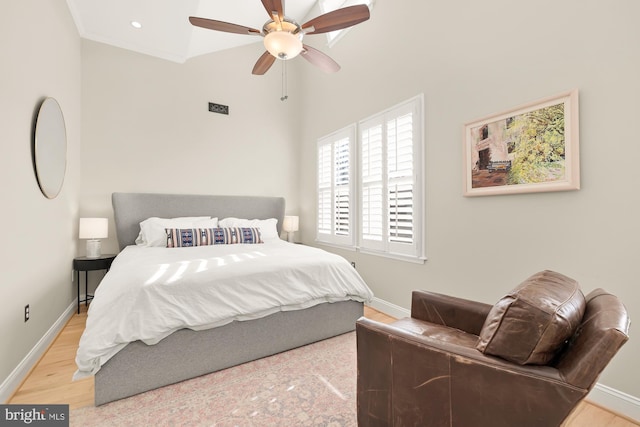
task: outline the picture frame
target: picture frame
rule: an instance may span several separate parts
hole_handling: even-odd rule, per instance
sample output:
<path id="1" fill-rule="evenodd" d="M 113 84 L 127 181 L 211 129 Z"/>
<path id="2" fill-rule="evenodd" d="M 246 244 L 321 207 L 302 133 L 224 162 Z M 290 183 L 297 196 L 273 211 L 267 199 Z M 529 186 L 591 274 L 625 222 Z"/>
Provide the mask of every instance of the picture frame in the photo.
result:
<path id="1" fill-rule="evenodd" d="M 579 112 L 578 89 L 565 92 L 476 120 L 464 125 L 463 149 L 464 165 L 463 180 L 464 184 L 463 195 L 467 197 L 472 196 L 498 195 L 524 193 L 580 190 L 579 145 Z"/>

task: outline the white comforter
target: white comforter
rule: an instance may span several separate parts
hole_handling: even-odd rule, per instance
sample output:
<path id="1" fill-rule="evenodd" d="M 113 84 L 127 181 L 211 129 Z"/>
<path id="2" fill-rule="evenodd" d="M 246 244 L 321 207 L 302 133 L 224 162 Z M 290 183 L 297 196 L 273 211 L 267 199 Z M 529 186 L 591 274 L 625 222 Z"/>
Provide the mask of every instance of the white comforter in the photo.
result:
<path id="1" fill-rule="evenodd" d="M 184 328 L 199 330 L 220 326 L 236 320 L 248 320 L 263 317 L 275 312 L 307 308 L 321 303 L 351 300 L 366 302 L 372 298 L 373 294 L 353 267 L 342 257 L 315 248 L 278 241 L 261 244 L 240 244 L 207 246 L 186 248 L 126 247 L 116 258 L 95 293 L 95 297 L 89 308 L 86 328 L 81 338 L 76 358 L 78 369 L 73 379 L 95 374 L 103 364 L 130 342 L 140 340 L 150 345 L 155 344 L 175 331 Z"/>

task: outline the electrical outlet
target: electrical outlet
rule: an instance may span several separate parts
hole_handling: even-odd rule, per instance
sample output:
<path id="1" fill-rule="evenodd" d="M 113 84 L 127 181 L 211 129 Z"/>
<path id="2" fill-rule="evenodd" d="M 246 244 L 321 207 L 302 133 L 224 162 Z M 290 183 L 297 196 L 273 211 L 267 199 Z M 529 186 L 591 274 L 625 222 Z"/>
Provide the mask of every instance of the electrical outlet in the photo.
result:
<path id="1" fill-rule="evenodd" d="M 30 307 L 28 303 L 25 307 L 24 312 L 24 322 L 27 322 L 29 320 L 30 316 Z"/>

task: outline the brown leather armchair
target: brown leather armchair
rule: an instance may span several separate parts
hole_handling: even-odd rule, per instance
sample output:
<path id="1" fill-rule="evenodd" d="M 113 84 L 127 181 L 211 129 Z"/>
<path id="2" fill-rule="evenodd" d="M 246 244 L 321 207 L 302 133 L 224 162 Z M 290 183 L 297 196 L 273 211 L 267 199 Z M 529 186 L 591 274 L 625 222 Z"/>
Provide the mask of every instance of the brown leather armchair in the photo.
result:
<path id="1" fill-rule="evenodd" d="M 528 313 L 537 309 L 523 303 L 526 298 L 521 289 L 517 292 L 509 294 L 495 306 L 424 291 L 414 291 L 412 295 L 411 316 L 386 325 L 363 317 L 357 321 L 357 411 L 359 426 L 440 426 L 469 427 L 492 426 L 524 427 L 559 426 L 594 385 L 599 375 L 618 350 L 628 339 L 629 320 L 626 309 L 617 297 L 598 289 L 584 297 L 578 289 L 573 307 L 554 306 L 546 313 L 555 316 L 552 322 L 545 320 L 546 333 L 553 328 L 571 330 L 569 338 L 563 339 L 557 352 L 545 356 L 551 360 L 543 364 L 531 364 L 531 359 L 510 361 L 487 352 L 486 329 L 496 325 L 495 311 L 510 312 L 516 319 L 499 318 L 500 328 L 511 322 L 512 336 L 501 343 L 505 349 L 523 350 L 519 337 L 528 335 L 526 323 L 532 321 Z M 527 358 L 543 347 L 548 350 L 549 337 L 545 336 L 537 342 L 535 351 L 526 350 Z M 549 271 L 541 273 L 545 282 L 570 279 Z M 532 292 L 538 296 L 557 287 L 546 283 Z M 569 311 L 580 319 L 571 326 Z M 537 299 L 548 305 L 547 295 Z M 497 343 L 500 338 L 495 335 L 488 341 Z M 504 310 L 504 300 L 509 300 L 509 308 Z M 534 276 L 520 286 L 529 285 Z"/>

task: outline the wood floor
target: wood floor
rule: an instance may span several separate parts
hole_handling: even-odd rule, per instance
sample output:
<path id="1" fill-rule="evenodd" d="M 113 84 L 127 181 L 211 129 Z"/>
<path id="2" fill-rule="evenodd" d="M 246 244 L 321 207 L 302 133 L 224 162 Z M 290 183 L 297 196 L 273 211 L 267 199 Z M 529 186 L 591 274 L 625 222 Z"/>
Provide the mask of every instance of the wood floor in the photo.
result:
<path id="1" fill-rule="evenodd" d="M 94 386 L 93 377 L 72 382 L 71 378 L 76 368 L 74 360 L 80 337 L 84 329 L 86 320 L 86 310 L 72 317 L 39 362 L 7 403 L 18 404 L 69 404 L 71 409 L 93 405 L 94 393 Z M 640 425 L 588 402 L 583 402 L 568 418 L 562 427 L 636 427 Z M 364 312 L 366 317 L 385 323 L 391 322 L 395 319 L 373 309 L 366 307 Z"/>
<path id="2" fill-rule="evenodd" d="M 84 307 L 80 314 L 74 314 L 52 344 L 39 362 L 7 403 L 20 404 L 69 404 L 71 409 L 92 405 L 94 401 L 94 387 L 93 376 L 77 381 L 70 380 L 76 370 L 75 357 L 81 335 L 84 330 L 87 316 Z"/>

